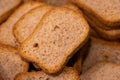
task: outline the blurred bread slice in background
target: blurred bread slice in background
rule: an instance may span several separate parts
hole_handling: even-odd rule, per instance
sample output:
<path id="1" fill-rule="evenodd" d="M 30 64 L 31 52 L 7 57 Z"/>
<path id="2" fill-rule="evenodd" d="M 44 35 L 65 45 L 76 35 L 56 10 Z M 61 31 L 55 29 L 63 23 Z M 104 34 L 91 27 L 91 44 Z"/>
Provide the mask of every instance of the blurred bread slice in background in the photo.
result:
<path id="1" fill-rule="evenodd" d="M 21 0 L 0 0 L 0 24 L 8 18 L 11 14 L 11 12 L 12 14 L 14 10 L 18 7 L 21 2 Z"/>
<path id="2" fill-rule="evenodd" d="M 14 80 L 14 77 L 19 73 L 23 72 L 27 72 L 29 67 L 27 62 L 24 61 L 18 53 L 18 52 L 15 48 L 8 46 L 0 44 L 0 74 L 3 79 L 4 80 Z"/>
<path id="3" fill-rule="evenodd" d="M 44 5 L 42 3 L 36 2 L 30 1 L 32 2 L 30 2 L 23 4 L 17 9 L 16 10 L 7 20 L 7 21 L 0 25 L 0 42 L 6 45 L 9 45 L 14 47 L 18 47 L 19 44 L 15 37 L 14 38 L 13 32 L 13 28 L 15 24 L 24 14 L 33 9 L 41 5 Z"/>

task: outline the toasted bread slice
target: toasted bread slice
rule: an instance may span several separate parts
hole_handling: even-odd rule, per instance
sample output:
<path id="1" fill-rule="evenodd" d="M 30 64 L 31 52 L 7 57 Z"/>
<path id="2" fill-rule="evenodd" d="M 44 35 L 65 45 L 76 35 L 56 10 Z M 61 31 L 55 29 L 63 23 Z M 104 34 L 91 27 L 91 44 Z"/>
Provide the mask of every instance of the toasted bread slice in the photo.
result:
<path id="1" fill-rule="evenodd" d="M 14 36 L 13 33 L 13 27 L 14 25 L 21 17 L 22 16 L 26 13 L 32 9 L 41 5 L 44 5 L 42 3 L 34 2 L 31 2 L 24 4 L 17 9 L 9 18 L 6 22 L 1 25 L 0 26 L 0 41 L 1 43 L 15 47 L 18 46 L 18 42 Z"/>
<path id="2" fill-rule="evenodd" d="M 57 8 L 51 11 L 45 15 L 42 19 L 40 23 L 37 27 L 33 34 L 23 42 L 19 50 L 20 51 L 20 55 L 22 56 L 29 61 L 37 63 L 44 71 L 50 74 L 53 74 L 59 72 L 64 66 L 70 58 L 84 43 L 87 40 L 89 32 L 89 27 L 87 23 L 82 14 L 80 14 L 70 9 L 65 8 L 61 7 L 63 8 Z M 63 17 L 65 18 L 62 18 Z M 70 24 L 71 23 L 73 24 Z"/>
<path id="3" fill-rule="evenodd" d="M 91 41 L 91 45 L 90 50 L 84 62 L 83 67 L 83 71 L 81 72 L 84 72 L 92 66 L 97 63 L 101 61 L 108 61 L 113 62 L 117 64 L 120 64 L 120 46 L 119 48 L 120 44 L 120 43 L 116 42 L 110 42 L 99 39 L 93 38 L 92 36 Z"/>
<path id="4" fill-rule="evenodd" d="M 120 76 L 120 65 L 114 64 L 116 63 L 105 62 L 101 62 L 99 63 L 98 63 L 83 74 L 81 76 L 81 80 L 119 80 L 120 78 L 119 74 Z"/>
<path id="5" fill-rule="evenodd" d="M 119 5 L 120 1 L 120 0 L 92 0 L 94 1 L 88 0 L 71 0 L 75 3 L 81 8 L 87 12 L 93 14 L 94 16 L 94 18 L 98 19 L 101 23 L 107 25 L 105 26 L 113 29 L 118 28 L 119 28 L 120 24 L 120 14 L 119 16 L 120 12 L 120 3 Z"/>
<path id="6" fill-rule="evenodd" d="M 18 41 L 21 43 L 27 38 L 28 38 L 28 37 L 34 30 L 38 24 L 41 20 L 44 15 L 52 9 L 52 7 L 50 6 L 45 5 L 38 7 L 30 11 L 21 18 L 15 25 L 13 30 L 14 32 L 14 34 Z"/>
<path id="7" fill-rule="evenodd" d="M 10 14 L 16 9 L 21 2 L 21 0 L 0 0 L 0 24 L 7 19 Z"/>
<path id="8" fill-rule="evenodd" d="M 4 80 L 13 80 L 16 74 L 23 72 L 27 72 L 28 70 L 28 63 L 23 60 L 22 59 L 19 55 L 17 50 L 16 49 L 9 46 L 7 46 L 0 44 L 0 74 L 3 79 Z"/>
<path id="9" fill-rule="evenodd" d="M 62 72 L 61 74 L 53 76 L 54 75 L 48 75 L 42 71 L 36 72 L 31 72 L 21 73 L 16 76 L 15 80 L 29 80 L 27 79 L 32 80 L 80 80 L 80 77 L 77 73 L 75 69 L 74 71 L 74 69 L 70 67 L 66 67 Z"/>

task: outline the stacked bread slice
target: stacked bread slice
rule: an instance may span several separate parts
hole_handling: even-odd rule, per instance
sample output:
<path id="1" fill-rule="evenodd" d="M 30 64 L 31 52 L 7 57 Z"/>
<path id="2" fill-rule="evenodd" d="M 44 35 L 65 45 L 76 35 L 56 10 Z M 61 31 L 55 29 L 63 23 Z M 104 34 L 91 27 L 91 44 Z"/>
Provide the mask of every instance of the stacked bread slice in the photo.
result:
<path id="1" fill-rule="evenodd" d="M 94 1 L 88 0 L 73 0 L 74 4 L 75 3 L 82 9 L 85 16 L 91 26 L 99 35 L 105 39 L 110 40 L 116 40 L 120 38 L 120 13 L 120 0 L 92 0 Z"/>

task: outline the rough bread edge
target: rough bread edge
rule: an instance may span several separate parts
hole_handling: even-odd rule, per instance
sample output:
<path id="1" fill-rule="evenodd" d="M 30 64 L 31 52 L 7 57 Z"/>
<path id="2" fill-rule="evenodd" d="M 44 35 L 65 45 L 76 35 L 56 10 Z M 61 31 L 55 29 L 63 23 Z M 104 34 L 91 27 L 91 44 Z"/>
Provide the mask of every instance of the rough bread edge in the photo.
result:
<path id="1" fill-rule="evenodd" d="M 22 16 L 15 24 L 13 28 L 13 33 L 19 43 L 22 43 L 23 41 L 22 37 L 21 37 L 19 32 L 18 34 L 18 31 L 17 26 L 18 28 L 17 23 L 18 25 L 20 21 L 26 16 L 27 16 L 27 14 L 33 13 L 34 10 L 40 8 L 42 8 L 40 9 L 47 7 L 45 8 L 50 8 L 51 7 L 52 9 L 52 6 L 47 5 L 43 4 L 44 5 L 41 5 L 31 10 Z M 33 29 L 33 31 L 29 36 L 35 31 Z M 39 23 L 38 22 L 38 24 L 39 24 Z"/>
<path id="2" fill-rule="evenodd" d="M 120 24 L 120 20 L 115 21 L 109 20 L 107 20 L 103 17 L 99 15 L 93 10 L 79 0 L 72 0 L 71 2 L 78 5 L 78 6 L 87 12 L 88 12 L 94 15 L 94 17 L 104 24 L 108 26 L 113 29 L 118 28 L 119 28 Z"/>
<path id="3" fill-rule="evenodd" d="M 8 51 L 13 51 L 18 52 L 14 54 L 16 54 L 19 55 L 22 60 L 26 63 L 24 67 L 24 70 L 22 71 L 27 72 L 29 68 L 29 64 L 18 54 L 19 53 L 16 48 L 11 46 L 5 45 L 1 43 L 0 44 L 0 48 L 10 50 Z"/>
<path id="4" fill-rule="evenodd" d="M 18 1 L 16 5 L 12 6 L 14 7 L 12 8 L 6 12 L 2 15 L 0 16 L 1 20 L 0 18 L 0 24 L 6 20 L 13 12 L 19 5 L 20 7 L 20 5 L 22 1 L 20 0 L 16 0 Z"/>
<path id="5" fill-rule="evenodd" d="M 47 16 L 51 13 L 53 13 L 58 10 L 69 10 L 70 13 L 74 14 L 75 17 L 77 13 L 77 16 L 81 17 L 79 18 L 82 19 L 84 26 L 85 24 L 86 30 L 84 33 L 85 34 L 84 37 L 85 38 L 83 38 L 78 42 L 76 44 L 73 48 L 75 49 L 69 51 L 69 53 L 74 53 L 69 55 L 65 58 L 67 59 L 64 59 L 63 63 L 65 63 L 60 66 L 54 71 L 49 71 L 45 68 L 47 67 L 43 65 L 39 65 L 45 72 L 49 74 L 52 74 L 57 73 L 62 70 L 62 69 L 64 66 L 72 56 L 73 54 L 74 56 L 75 51 L 76 53 L 81 46 L 82 48 L 82 46 L 88 38 L 89 34 L 89 26 L 87 22 L 84 18 L 82 14 L 79 14 L 79 13 L 67 8 L 66 8 L 61 7 L 57 8 L 53 10 L 52 10 L 45 15 L 43 17 L 40 23 L 38 24 L 41 25 L 42 25 L 47 18 Z M 19 49 L 20 55 L 26 59 L 31 62 L 37 62 L 39 64 L 39 62 L 34 58 L 26 54 L 25 56 L 24 51 L 23 53 L 22 49 L 27 42 L 28 40 L 32 38 L 32 36 L 36 35 L 36 31 L 37 33 L 41 27 L 37 27 L 33 33 L 29 36 L 30 37 L 26 39 L 22 44 Z"/>
<path id="6" fill-rule="evenodd" d="M 56 75 L 49 75 L 43 72 L 43 71 L 40 71 L 36 72 L 23 72 L 16 75 L 14 80 L 18 80 L 22 77 L 20 76 L 29 75 L 30 76 L 38 74 L 43 74 L 43 73 L 49 76 L 59 76 L 59 75 L 63 73 L 61 72 L 60 74 Z M 75 74 L 77 79 L 75 80 L 80 80 L 79 74 L 77 72 L 74 68 L 70 67 L 65 67 L 63 71 L 66 70 L 64 71 L 72 70 L 73 73 L 74 71 L 74 76 Z"/>

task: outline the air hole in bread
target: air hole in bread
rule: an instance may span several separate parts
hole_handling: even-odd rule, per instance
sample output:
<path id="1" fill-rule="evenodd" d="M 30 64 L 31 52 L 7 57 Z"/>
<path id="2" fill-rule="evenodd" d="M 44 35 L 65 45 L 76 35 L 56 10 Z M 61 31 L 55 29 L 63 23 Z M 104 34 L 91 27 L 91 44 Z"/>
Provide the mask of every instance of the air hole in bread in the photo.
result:
<path id="1" fill-rule="evenodd" d="M 36 43 L 32 46 L 35 47 L 39 47 L 39 45 L 40 44 Z"/>
<path id="2" fill-rule="evenodd" d="M 43 51 L 46 53 L 46 50 Z"/>
<path id="3" fill-rule="evenodd" d="M 69 39 L 69 37 L 66 38 Z"/>
<path id="4" fill-rule="evenodd" d="M 60 27 L 56 25 L 57 26 L 55 26 L 53 31 L 54 31 L 60 28 Z"/>
<path id="5" fill-rule="evenodd" d="M 46 80 L 50 80 L 48 77 Z"/>
<path id="6" fill-rule="evenodd" d="M 42 77 L 39 77 L 40 80 Z"/>
<path id="7" fill-rule="evenodd" d="M 53 45 L 54 44 L 57 42 L 53 41 Z"/>
<path id="8" fill-rule="evenodd" d="M 104 58 L 106 59 L 110 58 L 106 55 L 104 55 Z"/>

